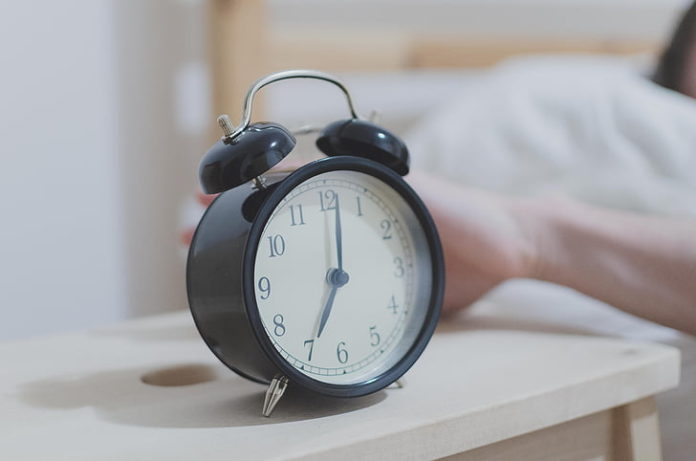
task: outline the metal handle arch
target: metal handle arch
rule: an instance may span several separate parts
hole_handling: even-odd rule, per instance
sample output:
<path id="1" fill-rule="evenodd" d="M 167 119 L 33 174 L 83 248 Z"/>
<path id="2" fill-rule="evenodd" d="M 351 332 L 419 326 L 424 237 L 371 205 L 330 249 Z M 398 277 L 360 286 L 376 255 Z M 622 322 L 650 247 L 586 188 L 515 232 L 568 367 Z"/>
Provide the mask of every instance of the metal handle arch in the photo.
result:
<path id="1" fill-rule="evenodd" d="M 349 92 L 346 86 L 337 78 L 329 74 L 320 71 L 308 70 L 293 70 L 274 73 L 258 79 L 250 88 L 247 93 L 244 101 L 243 114 L 240 124 L 228 133 L 229 128 L 225 126 L 229 121 L 228 116 L 221 115 L 217 120 L 225 132 L 225 138 L 230 139 L 234 138 L 247 128 L 251 122 L 253 102 L 256 94 L 264 87 L 272 83 L 288 79 L 303 78 L 322 80 L 333 84 L 339 88 L 344 94 L 346 98 L 351 116 L 353 119 L 360 119 L 355 109 Z"/>

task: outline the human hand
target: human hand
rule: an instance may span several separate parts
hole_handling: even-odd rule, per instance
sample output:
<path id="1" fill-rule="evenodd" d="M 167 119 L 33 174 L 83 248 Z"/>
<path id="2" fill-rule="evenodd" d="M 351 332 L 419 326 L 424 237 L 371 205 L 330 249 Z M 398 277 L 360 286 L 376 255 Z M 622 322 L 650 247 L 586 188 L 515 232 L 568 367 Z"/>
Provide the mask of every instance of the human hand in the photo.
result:
<path id="1" fill-rule="evenodd" d="M 532 230 L 524 219 L 522 201 L 466 187 L 414 171 L 407 179 L 424 201 L 435 221 L 442 243 L 445 260 L 446 281 L 443 311 L 447 313 L 467 307 L 494 287 L 507 279 L 532 276 L 536 259 L 536 242 Z"/>
<path id="2" fill-rule="evenodd" d="M 289 171 L 294 170 L 302 166 L 303 162 L 297 159 L 287 157 L 271 169 L 271 171 Z M 197 202 L 204 207 L 207 208 L 219 194 L 204 194 L 200 192 L 196 195 Z M 186 228 L 180 235 L 181 243 L 186 246 L 190 246 L 196 228 Z"/>
<path id="3" fill-rule="evenodd" d="M 210 195 L 199 192 L 196 196 L 197 202 L 204 207 L 207 208 L 217 196 L 219 194 L 210 194 Z M 195 231 L 194 227 L 185 229 L 180 235 L 182 245 L 188 246 L 190 245 Z"/>

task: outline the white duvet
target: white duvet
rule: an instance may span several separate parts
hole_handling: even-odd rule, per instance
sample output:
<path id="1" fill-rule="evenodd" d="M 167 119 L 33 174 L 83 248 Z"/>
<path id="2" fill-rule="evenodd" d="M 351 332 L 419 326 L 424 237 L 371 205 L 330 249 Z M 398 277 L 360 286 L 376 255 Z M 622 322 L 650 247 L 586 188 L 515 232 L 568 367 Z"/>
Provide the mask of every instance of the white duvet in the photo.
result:
<path id="1" fill-rule="evenodd" d="M 659 87 L 626 64 L 611 59 L 551 57 L 510 62 L 466 83 L 461 89 L 428 115 L 406 136 L 414 166 L 464 183 L 511 194 L 566 194 L 594 204 L 642 212 L 696 217 L 696 100 Z M 541 331 L 577 332 L 665 342 L 682 349 L 683 374 L 680 388 L 659 397 L 665 460 L 692 460 L 696 451 L 696 342 L 693 338 L 620 312 L 568 289 L 532 281 L 514 281 L 505 284 L 476 305 L 469 315 L 474 326 L 493 311 L 502 312 L 521 328 L 537 328 Z"/>
<path id="2" fill-rule="evenodd" d="M 468 79 L 465 86 L 429 115 L 407 137 L 414 165 L 469 184 L 511 193 L 534 194 L 561 191 L 593 203 L 653 213 L 696 214 L 696 100 L 659 87 L 624 63 L 612 59 L 548 57 L 513 61 L 475 79 Z"/>

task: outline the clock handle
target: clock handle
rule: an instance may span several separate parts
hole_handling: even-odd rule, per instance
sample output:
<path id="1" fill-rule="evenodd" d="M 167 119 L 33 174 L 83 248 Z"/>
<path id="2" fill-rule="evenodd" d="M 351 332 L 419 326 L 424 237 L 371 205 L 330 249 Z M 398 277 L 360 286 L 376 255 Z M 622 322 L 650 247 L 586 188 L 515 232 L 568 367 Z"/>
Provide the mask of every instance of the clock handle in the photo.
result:
<path id="1" fill-rule="evenodd" d="M 289 71 L 283 71 L 268 75 L 257 80 L 250 88 L 247 93 L 245 98 L 242 119 L 239 125 L 234 127 L 227 115 L 222 115 L 218 118 L 218 122 L 224 133 L 225 137 L 229 140 L 233 139 L 243 132 L 248 127 L 251 122 L 253 101 L 257 92 L 264 87 L 272 83 L 284 80 L 298 78 L 305 78 L 321 80 L 331 83 L 337 86 L 345 95 L 352 119 L 361 119 L 358 115 L 354 107 L 353 101 L 347 88 L 339 79 L 327 73 L 313 70 L 291 70 Z"/>

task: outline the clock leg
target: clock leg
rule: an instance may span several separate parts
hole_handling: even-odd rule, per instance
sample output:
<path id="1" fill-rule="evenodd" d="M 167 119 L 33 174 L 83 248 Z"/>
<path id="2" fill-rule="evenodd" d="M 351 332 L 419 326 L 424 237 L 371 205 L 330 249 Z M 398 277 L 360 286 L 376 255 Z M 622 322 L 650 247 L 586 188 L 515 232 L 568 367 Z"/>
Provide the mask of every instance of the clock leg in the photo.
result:
<path id="1" fill-rule="evenodd" d="M 404 388 L 406 383 L 405 382 L 404 378 L 403 377 L 401 378 L 396 380 L 394 383 L 395 384 L 397 388 L 401 389 Z"/>
<path id="2" fill-rule="evenodd" d="M 288 378 L 282 375 L 276 375 L 272 380 L 266 392 L 262 412 L 263 416 L 269 417 L 277 404 L 283 395 L 287 387 Z"/>

